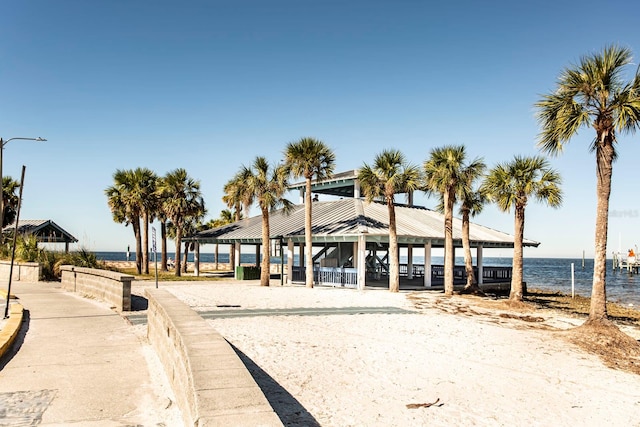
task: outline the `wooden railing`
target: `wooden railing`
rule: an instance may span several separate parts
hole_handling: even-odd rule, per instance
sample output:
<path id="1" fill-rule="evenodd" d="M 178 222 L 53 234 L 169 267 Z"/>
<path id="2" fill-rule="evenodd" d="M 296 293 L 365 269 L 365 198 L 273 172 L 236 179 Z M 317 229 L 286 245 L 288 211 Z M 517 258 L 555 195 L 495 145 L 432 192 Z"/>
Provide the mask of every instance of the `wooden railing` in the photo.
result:
<path id="1" fill-rule="evenodd" d="M 321 267 L 314 267 L 314 282 L 325 285 L 357 288 L 357 268 Z M 512 268 L 503 266 L 483 266 L 483 283 L 510 282 L 512 273 Z M 431 265 L 431 272 L 432 283 L 444 280 L 444 265 Z M 454 282 L 460 283 L 466 281 L 466 271 L 464 266 L 454 266 Z M 293 271 L 292 282 L 305 282 L 305 267 L 293 267 Z M 413 264 L 413 277 L 416 278 L 424 277 L 425 271 L 425 266 L 421 264 Z M 400 264 L 400 277 L 407 277 L 408 268 L 408 264 Z M 385 269 L 381 269 L 376 274 L 366 277 L 378 279 L 386 274 Z M 474 273 L 477 278 L 478 275 L 478 269 L 474 266 Z"/>

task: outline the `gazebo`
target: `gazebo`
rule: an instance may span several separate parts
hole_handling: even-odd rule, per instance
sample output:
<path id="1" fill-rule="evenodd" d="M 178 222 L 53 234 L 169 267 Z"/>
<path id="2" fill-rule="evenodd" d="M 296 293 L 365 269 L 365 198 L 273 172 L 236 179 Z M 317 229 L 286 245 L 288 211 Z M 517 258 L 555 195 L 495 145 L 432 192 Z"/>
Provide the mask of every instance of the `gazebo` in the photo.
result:
<path id="1" fill-rule="evenodd" d="M 388 211 L 385 204 L 376 202 L 369 203 L 361 199 L 356 170 L 334 175 L 332 179 L 312 184 L 312 193 L 343 197 L 336 200 L 313 202 L 312 229 L 312 238 L 314 250 L 314 281 L 319 284 L 350 287 L 362 289 L 369 283 L 379 283 L 388 277 Z M 400 274 L 408 280 L 419 280 L 422 287 L 432 287 L 441 283 L 444 273 L 443 266 L 431 264 L 432 249 L 444 247 L 444 215 L 430 209 L 409 204 L 396 204 L 396 222 L 399 248 L 407 252 L 407 262 L 400 265 Z M 286 274 L 288 282 L 304 282 L 305 275 L 304 248 L 304 182 L 290 186 L 292 190 L 300 189 L 300 202 L 288 215 L 281 210 L 270 213 L 270 235 L 274 247 L 280 249 L 283 257 L 286 251 Z M 231 244 L 235 252 L 236 267 L 240 264 L 240 245 L 256 245 L 256 265 L 260 261 L 261 233 L 261 216 L 255 216 L 228 225 L 200 232 L 187 239 L 196 242 L 196 274 L 198 273 L 199 245 L 210 243 Z M 483 250 L 491 248 L 513 248 L 514 242 L 513 236 L 472 222 L 470 226 L 471 247 L 476 249 L 476 274 L 479 284 L 491 282 L 510 282 L 511 267 L 483 267 Z M 462 248 L 461 219 L 453 218 L 454 247 Z M 424 263 L 414 263 L 414 248 L 424 248 Z M 459 283 L 464 280 L 464 266 L 457 266 L 453 273 Z M 525 238 L 523 245 L 537 248 L 539 243 Z M 298 263 L 293 264 L 297 245 Z"/>
<path id="2" fill-rule="evenodd" d="M 69 252 L 69 244 L 79 242 L 76 238 L 63 229 L 52 220 L 19 220 L 17 230 L 19 234 L 28 235 L 34 235 L 38 242 L 47 243 L 65 243 L 65 252 Z M 15 223 L 3 228 L 3 233 L 9 233 L 14 231 L 15 227 Z"/>

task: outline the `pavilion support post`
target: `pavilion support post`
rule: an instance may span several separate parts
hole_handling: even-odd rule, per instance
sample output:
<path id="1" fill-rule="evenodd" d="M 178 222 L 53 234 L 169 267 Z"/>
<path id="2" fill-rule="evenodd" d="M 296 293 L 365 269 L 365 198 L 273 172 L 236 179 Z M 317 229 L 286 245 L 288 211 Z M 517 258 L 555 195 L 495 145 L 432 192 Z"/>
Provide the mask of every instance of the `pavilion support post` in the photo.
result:
<path id="1" fill-rule="evenodd" d="M 483 245 L 479 244 L 477 248 L 477 254 L 476 261 L 477 265 L 478 277 L 476 278 L 478 285 L 483 284 Z"/>
<path id="2" fill-rule="evenodd" d="M 304 188 L 300 188 L 299 193 L 299 204 L 304 204 L 305 189 Z"/>
<path id="3" fill-rule="evenodd" d="M 409 243 L 407 250 L 408 257 L 407 270 L 407 279 L 412 281 L 413 277 L 413 245 Z"/>
<path id="4" fill-rule="evenodd" d="M 194 255 L 194 275 L 199 278 L 200 264 L 200 246 L 199 242 L 195 242 Z"/>
<path id="5" fill-rule="evenodd" d="M 358 241 L 354 241 L 356 242 L 353 242 L 352 255 L 353 253 L 352 262 L 352 266 L 357 269 L 359 257 L 358 250 Z"/>
<path id="6" fill-rule="evenodd" d="M 364 290 L 366 285 L 366 236 L 362 235 L 358 235 L 357 248 L 357 288 L 360 290 Z"/>
<path id="7" fill-rule="evenodd" d="M 67 240 L 65 243 L 65 253 L 68 253 L 69 251 L 69 243 Z"/>
<path id="8" fill-rule="evenodd" d="M 240 259 L 241 257 L 241 246 L 240 242 L 238 242 L 233 245 L 234 251 L 235 261 L 233 266 L 234 276 L 237 280 L 238 269 L 236 268 L 241 265 Z"/>
<path id="9" fill-rule="evenodd" d="M 255 244 L 255 263 L 256 267 L 258 267 L 262 264 L 260 262 L 261 248 L 261 244 L 257 244 L 256 246 Z"/>
<path id="10" fill-rule="evenodd" d="M 432 244 L 430 240 L 429 242 L 425 243 L 424 248 L 424 287 L 431 287 L 432 285 Z"/>
<path id="11" fill-rule="evenodd" d="M 293 274 L 294 252 L 294 244 L 292 239 L 288 239 L 287 246 L 287 282 L 290 286 L 291 285 L 293 281 Z"/>

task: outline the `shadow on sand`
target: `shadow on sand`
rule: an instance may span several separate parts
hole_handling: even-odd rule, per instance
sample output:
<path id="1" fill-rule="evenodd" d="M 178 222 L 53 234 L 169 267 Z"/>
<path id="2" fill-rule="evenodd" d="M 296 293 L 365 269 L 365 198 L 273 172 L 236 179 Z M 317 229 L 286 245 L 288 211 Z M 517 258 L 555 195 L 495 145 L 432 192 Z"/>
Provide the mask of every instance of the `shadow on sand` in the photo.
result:
<path id="1" fill-rule="evenodd" d="M 284 425 L 290 427 L 319 427 L 320 425 L 316 419 L 302 406 L 300 402 L 281 386 L 277 382 L 241 351 L 230 343 L 229 343 L 245 365 L 258 385 L 262 390 L 270 404 Z"/>
<path id="2" fill-rule="evenodd" d="M 141 296 L 133 294 L 131 296 L 131 311 L 144 311 L 148 309 L 148 299 L 142 296 Z"/>

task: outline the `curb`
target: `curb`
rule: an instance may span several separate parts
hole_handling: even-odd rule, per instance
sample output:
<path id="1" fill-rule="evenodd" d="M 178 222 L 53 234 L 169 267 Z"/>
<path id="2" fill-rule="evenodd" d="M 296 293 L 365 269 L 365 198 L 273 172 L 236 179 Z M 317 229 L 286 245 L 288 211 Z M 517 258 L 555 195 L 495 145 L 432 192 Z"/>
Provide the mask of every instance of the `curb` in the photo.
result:
<path id="1" fill-rule="evenodd" d="M 23 319 L 23 305 L 15 303 L 11 305 L 9 311 L 9 318 L 0 332 L 0 358 L 4 356 L 8 351 L 18 335 Z"/>

